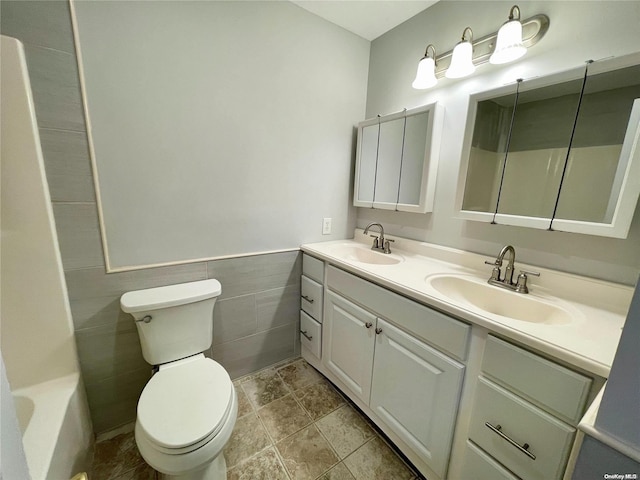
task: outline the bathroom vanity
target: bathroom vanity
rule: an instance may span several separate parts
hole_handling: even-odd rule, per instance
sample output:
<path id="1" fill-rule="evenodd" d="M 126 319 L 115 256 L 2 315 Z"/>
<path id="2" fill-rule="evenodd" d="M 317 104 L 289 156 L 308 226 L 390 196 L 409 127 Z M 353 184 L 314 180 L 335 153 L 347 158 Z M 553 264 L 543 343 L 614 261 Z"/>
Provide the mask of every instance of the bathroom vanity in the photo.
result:
<path id="1" fill-rule="evenodd" d="M 529 280 L 530 294 L 520 294 L 486 284 L 492 270 L 484 265 L 484 256 L 395 237 L 391 255 L 370 250 L 370 239 L 357 230 L 355 239 L 304 245 L 301 314 L 302 357 L 326 376 L 382 430 L 425 477 L 431 479 L 484 480 L 507 479 L 543 480 L 571 478 L 577 425 L 608 376 L 633 290 L 629 287 L 525 265 L 516 264 L 516 269 L 540 271 L 541 277 Z"/>

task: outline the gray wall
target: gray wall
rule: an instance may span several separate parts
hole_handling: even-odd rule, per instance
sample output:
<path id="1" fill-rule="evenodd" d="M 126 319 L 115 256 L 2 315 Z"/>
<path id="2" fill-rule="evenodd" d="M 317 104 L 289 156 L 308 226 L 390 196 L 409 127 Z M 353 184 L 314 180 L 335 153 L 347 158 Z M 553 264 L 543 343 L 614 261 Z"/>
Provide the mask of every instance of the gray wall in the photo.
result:
<path id="1" fill-rule="evenodd" d="M 349 198 L 354 125 L 364 116 L 369 53 L 369 42 L 286 1 L 266 2 L 239 2 L 130 1 L 124 2 L 75 2 L 81 54 L 106 238 L 107 267 L 118 268 L 296 248 L 302 243 L 343 238 L 352 234 L 354 226 Z M 332 235 L 322 236 L 323 217 L 333 218 Z"/>
<path id="2" fill-rule="evenodd" d="M 425 45 L 433 43 L 439 53 L 453 48 L 464 28 L 471 25 L 476 39 L 497 30 L 507 17 L 509 5 L 499 1 L 455 1 L 443 0 L 372 42 L 367 99 L 367 118 L 436 101 L 441 102 L 445 108 L 444 132 L 441 149 L 434 212 L 426 215 L 358 208 L 357 223 L 360 228 L 372 221 L 380 221 L 390 233 L 415 239 L 472 251 L 494 257 L 505 243 L 515 245 L 520 261 L 551 268 L 634 285 L 640 271 L 640 207 L 636 211 L 629 235 L 626 240 L 473 222 L 456 218 L 455 204 L 469 94 L 492 89 L 511 83 L 517 78 L 527 79 L 578 67 L 588 59 L 598 59 L 636 52 L 640 43 L 640 2 L 609 1 L 605 2 L 529 1 L 520 4 L 523 19 L 542 12 L 550 17 L 550 28 L 546 36 L 519 61 L 503 66 L 486 65 L 479 67 L 473 76 L 456 81 L 443 78 L 435 89 L 420 91 L 411 88 L 419 59 L 423 56 Z"/>
<path id="3" fill-rule="evenodd" d="M 218 278 L 223 286 L 223 293 L 215 309 L 213 348 L 209 354 L 222 363 L 234 378 L 298 354 L 299 346 L 297 331 L 301 262 L 299 252 L 252 256 L 110 274 L 105 273 L 85 123 L 83 117 L 69 7 L 65 1 L 3 1 L 1 5 L 1 33 L 21 39 L 25 46 L 47 174 L 75 328 L 76 339 L 95 432 L 100 433 L 134 420 L 137 400 L 150 375 L 150 368 L 142 358 L 136 330 L 132 319 L 119 310 L 119 298 L 125 291 L 208 278 Z M 262 206 L 268 206 L 268 199 L 264 199 Z"/>

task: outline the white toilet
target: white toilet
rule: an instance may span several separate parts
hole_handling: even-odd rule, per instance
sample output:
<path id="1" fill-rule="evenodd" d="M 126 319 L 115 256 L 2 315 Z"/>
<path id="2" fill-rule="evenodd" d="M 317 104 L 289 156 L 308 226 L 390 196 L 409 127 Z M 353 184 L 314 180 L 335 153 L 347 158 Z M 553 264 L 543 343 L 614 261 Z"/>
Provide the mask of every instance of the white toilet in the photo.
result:
<path id="1" fill-rule="evenodd" d="M 213 308 L 222 286 L 216 279 L 207 280 L 129 292 L 121 297 L 121 309 L 135 318 L 145 361 L 159 367 L 143 390 L 138 403 L 135 437 L 140 453 L 149 465 L 169 478 L 213 480 L 226 479 L 226 464 L 222 450 L 231 436 L 237 417 L 237 399 L 230 377 L 223 367 L 203 354 L 212 344 Z"/>

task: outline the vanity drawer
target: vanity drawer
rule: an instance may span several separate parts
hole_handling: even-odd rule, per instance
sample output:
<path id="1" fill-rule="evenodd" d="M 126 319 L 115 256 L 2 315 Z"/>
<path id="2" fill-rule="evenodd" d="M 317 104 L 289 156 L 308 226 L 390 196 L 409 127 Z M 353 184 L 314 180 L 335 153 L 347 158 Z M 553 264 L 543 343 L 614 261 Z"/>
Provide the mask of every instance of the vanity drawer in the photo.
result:
<path id="1" fill-rule="evenodd" d="M 576 426 L 584 412 L 592 381 L 591 379 L 497 338 L 489 336 L 487 342 L 482 362 L 482 371 L 498 383 L 547 410 L 551 413 Z"/>
<path id="2" fill-rule="evenodd" d="M 471 442 L 467 441 L 463 465 L 460 478 L 464 480 L 468 479 L 481 480 L 520 480 Z"/>
<path id="3" fill-rule="evenodd" d="M 486 452 L 515 474 L 527 480 L 559 480 L 563 475 L 575 434 L 575 429 L 483 377 L 479 377 L 475 397 L 469 432 L 469 438 Z M 500 431 L 514 442 L 522 446 L 529 444 L 527 451 L 534 455 L 535 460 L 489 427 L 488 423 L 496 428 L 500 426 Z"/>
<path id="4" fill-rule="evenodd" d="M 317 322 L 303 311 L 300 311 L 300 337 L 301 345 L 305 347 L 319 359 L 321 358 L 321 324 Z"/>
<path id="5" fill-rule="evenodd" d="M 302 274 L 322 284 L 324 279 L 324 262 L 308 255 L 303 253 Z"/>
<path id="6" fill-rule="evenodd" d="M 301 308 L 317 321 L 322 322 L 323 287 L 321 284 L 303 275 L 301 278 Z"/>
<path id="7" fill-rule="evenodd" d="M 470 326 L 464 323 L 404 297 L 332 266 L 327 268 L 327 284 L 329 288 L 354 301 L 414 335 L 462 360 L 466 359 L 468 338 L 470 334 Z"/>

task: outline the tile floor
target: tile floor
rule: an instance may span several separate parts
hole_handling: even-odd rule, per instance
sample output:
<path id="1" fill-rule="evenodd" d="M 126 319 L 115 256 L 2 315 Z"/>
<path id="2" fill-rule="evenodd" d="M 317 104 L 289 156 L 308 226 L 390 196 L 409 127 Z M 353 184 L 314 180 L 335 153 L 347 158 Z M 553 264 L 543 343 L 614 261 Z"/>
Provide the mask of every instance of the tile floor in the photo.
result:
<path id="1" fill-rule="evenodd" d="M 238 394 L 239 406 L 238 417 L 233 435 L 225 449 L 229 480 L 407 480 L 419 478 L 387 445 L 367 420 L 343 398 L 327 380 L 301 358 L 235 380 L 234 385 Z M 139 480 L 156 479 L 156 472 L 147 465 L 138 453 L 132 432 L 96 444 L 91 480 Z"/>

